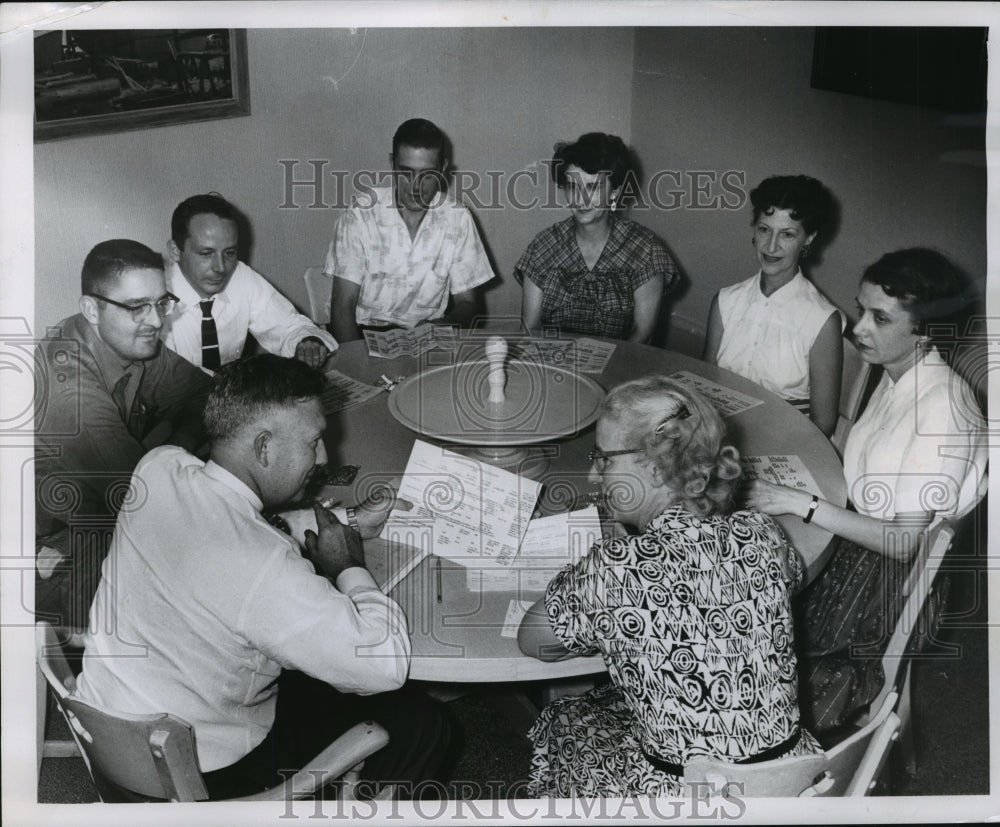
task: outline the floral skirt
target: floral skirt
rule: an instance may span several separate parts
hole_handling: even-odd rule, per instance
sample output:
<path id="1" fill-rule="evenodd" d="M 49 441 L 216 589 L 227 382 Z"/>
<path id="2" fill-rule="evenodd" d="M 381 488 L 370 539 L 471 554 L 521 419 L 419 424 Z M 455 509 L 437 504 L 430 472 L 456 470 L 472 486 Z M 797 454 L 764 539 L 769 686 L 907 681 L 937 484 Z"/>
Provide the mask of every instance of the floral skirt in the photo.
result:
<path id="1" fill-rule="evenodd" d="M 878 695 L 885 680 L 881 659 L 900 616 L 904 600 L 902 589 L 911 564 L 894 560 L 838 537 L 838 544 L 829 563 L 815 580 L 799 597 L 795 605 L 797 644 L 799 653 L 800 699 L 804 725 L 818 734 L 847 722 Z M 947 590 L 945 580 L 936 585 L 928 616 L 938 618 Z M 910 642 L 910 652 L 922 648 L 932 630 L 924 623 L 922 635 L 918 635 Z"/>
<path id="2" fill-rule="evenodd" d="M 578 696 L 561 698 L 546 706 L 528 733 L 533 748 L 527 793 L 534 797 L 586 797 L 677 796 L 684 792 L 683 778 L 655 769 L 645 758 L 640 740 L 636 735 L 632 712 L 619 691 L 612 683 Z M 803 736 L 789 755 L 814 753 L 819 750 L 818 742 L 807 732 L 803 731 Z"/>

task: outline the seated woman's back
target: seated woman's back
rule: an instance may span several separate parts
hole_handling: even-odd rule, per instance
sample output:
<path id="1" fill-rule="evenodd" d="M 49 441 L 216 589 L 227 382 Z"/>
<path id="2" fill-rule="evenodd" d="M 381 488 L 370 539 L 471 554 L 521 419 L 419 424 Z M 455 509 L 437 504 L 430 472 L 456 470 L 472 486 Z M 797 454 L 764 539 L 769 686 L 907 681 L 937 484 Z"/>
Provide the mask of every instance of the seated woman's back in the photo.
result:
<path id="1" fill-rule="evenodd" d="M 614 520 L 641 530 L 597 543 L 583 559 L 559 573 L 548 586 L 545 597 L 528 611 L 519 631 L 519 644 L 524 652 L 545 659 L 601 652 L 613 684 L 580 697 L 560 700 L 545 709 L 529 735 L 534 747 L 529 789 L 539 795 L 671 795 L 681 792 L 684 762 L 699 756 L 750 762 L 815 751 L 816 741 L 800 728 L 790 594 L 800 576 L 800 561 L 771 517 L 750 511 L 727 513 L 742 471 L 736 449 L 722 445 L 723 423 L 713 405 L 698 394 L 665 377 L 655 376 L 622 384 L 608 393 L 596 429 L 591 480 L 600 484 L 603 503 Z"/>
<path id="2" fill-rule="evenodd" d="M 798 732 L 796 673 L 789 597 L 802 572 L 798 558 L 771 517 L 746 511 L 700 518 L 681 507 L 674 507 L 654 519 L 643 534 L 609 540 L 595 548 L 581 565 L 561 572 L 550 587 L 548 618 L 558 636 L 574 640 L 581 649 L 598 648 L 604 656 L 612 679 L 635 714 L 645 752 L 681 764 L 698 755 L 747 758 Z"/>

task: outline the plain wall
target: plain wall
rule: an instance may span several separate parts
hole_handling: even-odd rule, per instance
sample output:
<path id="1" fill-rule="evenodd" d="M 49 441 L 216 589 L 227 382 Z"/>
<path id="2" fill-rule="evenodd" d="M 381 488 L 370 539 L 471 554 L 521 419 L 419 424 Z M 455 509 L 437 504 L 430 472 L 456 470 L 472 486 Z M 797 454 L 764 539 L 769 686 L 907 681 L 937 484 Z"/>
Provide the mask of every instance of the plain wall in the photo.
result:
<path id="1" fill-rule="evenodd" d="M 690 283 L 675 306 L 667 345 L 698 355 L 711 299 L 720 287 L 748 278 L 759 269 L 751 243 L 749 191 L 764 178 L 776 174 L 809 174 L 823 181 L 840 203 L 840 227 L 817 258 L 807 260 L 803 270 L 826 295 L 852 318 L 856 317 L 854 298 L 862 270 L 888 251 L 911 246 L 931 246 L 946 252 L 975 278 L 986 277 L 986 189 L 984 117 L 967 118 L 927 109 L 810 88 L 814 28 L 640 28 L 636 30 L 632 102 L 632 138 L 648 183 L 660 170 L 680 173 L 661 177 L 660 202 L 676 209 L 633 210 L 633 215 L 665 239 Z M 723 185 L 726 171 L 744 179 L 747 199 L 739 209 L 723 209 L 723 204 L 736 205 L 740 199 Z M 692 183 L 701 184 L 704 190 L 691 196 Z"/>
<path id="2" fill-rule="evenodd" d="M 286 201 L 284 169 L 278 160 L 298 159 L 293 175 L 300 180 L 313 177 L 308 160 L 327 160 L 322 202 L 346 204 L 350 193 L 337 190 L 334 171 L 387 170 L 393 132 L 404 119 L 421 115 L 437 122 L 452 140 L 457 168 L 480 176 L 485 184 L 469 195 L 484 206 L 474 209 L 500 280 L 487 292 L 488 311 L 494 315 L 520 314 L 520 289 L 511 275 L 515 261 L 538 230 L 567 214 L 562 209 L 512 209 L 506 195 L 506 176 L 517 170 L 534 170 L 539 186 L 522 177 L 515 192 L 517 201 L 547 200 L 543 161 L 550 157 L 554 143 L 593 129 L 614 132 L 629 140 L 633 39 L 632 28 L 572 29 L 309 29 L 248 31 L 251 116 L 37 144 L 35 149 L 36 275 L 36 322 L 39 330 L 76 311 L 81 261 L 97 241 L 127 236 L 165 251 L 171 212 L 178 202 L 192 194 L 216 189 L 242 209 L 254 227 L 251 263 L 302 309 L 308 306 L 301 276 L 308 266 L 322 264 L 340 207 L 312 209 L 314 190 L 297 186 L 292 195 L 298 209 L 278 209 Z M 504 173 L 500 187 L 492 187 L 488 171 Z"/>
<path id="3" fill-rule="evenodd" d="M 278 160 L 299 160 L 293 171 L 299 181 L 313 176 L 308 160 L 327 161 L 322 198 L 327 205 L 348 202 L 350 186 L 338 190 L 333 171 L 386 170 L 393 129 L 407 117 L 427 116 L 449 133 L 461 173 L 479 175 L 484 185 L 467 194 L 499 277 L 487 294 L 487 309 L 493 316 L 518 315 L 521 290 L 511 276 L 516 259 L 539 230 L 568 214 L 549 199 L 545 163 L 555 142 L 595 129 L 615 133 L 634 145 L 647 183 L 659 173 L 661 207 L 632 211 L 632 217 L 654 230 L 671 248 L 688 282 L 666 310 L 669 346 L 698 356 L 711 297 L 720 287 L 751 276 L 757 267 L 750 241 L 748 190 L 767 175 L 804 172 L 824 180 L 841 204 L 841 226 L 819 257 L 807 261 L 807 275 L 850 316 L 860 271 L 886 251 L 916 244 L 940 247 L 976 276 L 985 274 L 986 184 L 983 121 L 810 88 L 813 28 L 705 28 L 347 29 L 249 30 L 251 116 L 37 144 L 36 148 L 36 319 L 39 330 L 76 310 L 80 264 L 91 245 L 110 237 L 132 237 L 163 251 L 172 208 L 191 193 L 217 190 L 243 208 L 254 227 L 251 263 L 304 310 L 307 305 L 301 274 L 322 261 L 341 207 L 311 208 L 315 191 L 303 186 L 292 191 L 296 209 L 279 209 L 287 201 L 285 171 Z M 527 208 L 512 206 L 506 187 L 518 169 L 536 177 L 521 177 L 514 194 Z"/>

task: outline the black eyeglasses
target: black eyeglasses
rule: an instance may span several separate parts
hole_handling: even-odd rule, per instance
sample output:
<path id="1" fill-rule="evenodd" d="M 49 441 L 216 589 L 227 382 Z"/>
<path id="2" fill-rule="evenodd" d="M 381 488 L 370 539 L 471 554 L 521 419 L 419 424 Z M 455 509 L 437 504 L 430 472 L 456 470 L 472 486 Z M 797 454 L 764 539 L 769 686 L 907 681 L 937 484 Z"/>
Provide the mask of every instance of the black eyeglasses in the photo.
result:
<path id="1" fill-rule="evenodd" d="M 590 463 L 596 465 L 598 472 L 603 474 L 607 467 L 612 457 L 643 452 L 643 448 L 622 449 L 609 451 L 603 451 L 596 448 L 588 453 L 588 459 Z M 691 415 L 685 404 L 680 404 L 676 411 L 664 418 L 658 425 L 654 433 L 659 434 L 664 425 L 674 419 L 687 419 Z"/>
<path id="2" fill-rule="evenodd" d="M 603 474 L 607 467 L 612 457 L 617 456 L 642 452 L 644 449 L 640 448 L 624 449 L 609 451 L 603 451 L 595 447 L 596 448 L 588 453 L 588 459 L 590 463 L 596 465 L 598 472 Z"/>
<path id="3" fill-rule="evenodd" d="M 85 295 L 129 311 L 134 322 L 139 322 L 146 317 L 152 307 L 161 319 L 171 312 L 180 300 L 169 292 L 162 297 L 152 302 L 146 302 L 139 304 L 125 304 L 101 295 L 92 293 L 85 293 Z"/>

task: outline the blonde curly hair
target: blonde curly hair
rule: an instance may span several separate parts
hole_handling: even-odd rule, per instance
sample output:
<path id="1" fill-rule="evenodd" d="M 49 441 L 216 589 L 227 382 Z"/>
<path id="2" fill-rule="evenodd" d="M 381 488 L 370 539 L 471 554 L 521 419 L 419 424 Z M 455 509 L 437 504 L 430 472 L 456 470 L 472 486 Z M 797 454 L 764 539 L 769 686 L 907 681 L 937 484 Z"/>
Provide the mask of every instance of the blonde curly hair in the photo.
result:
<path id="1" fill-rule="evenodd" d="M 674 492 L 689 511 L 701 517 L 728 512 L 742 474 L 738 451 L 731 445 L 724 445 L 725 427 L 715 407 L 697 392 L 663 376 L 650 376 L 620 384 L 612 389 L 603 402 L 601 415 L 619 425 L 627 444 L 642 448 L 645 461 L 656 465 L 661 472 L 664 484 Z"/>

